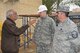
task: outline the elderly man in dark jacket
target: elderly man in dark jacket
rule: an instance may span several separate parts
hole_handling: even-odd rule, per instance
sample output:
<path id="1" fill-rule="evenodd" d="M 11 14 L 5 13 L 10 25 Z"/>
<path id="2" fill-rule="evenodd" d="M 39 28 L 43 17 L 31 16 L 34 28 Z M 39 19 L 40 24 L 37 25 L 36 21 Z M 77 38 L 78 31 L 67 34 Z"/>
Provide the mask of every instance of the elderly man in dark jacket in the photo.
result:
<path id="1" fill-rule="evenodd" d="M 7 19 L 4 21 L 2 29 L 2 35 L 1 39 L 2 37 L 1 44 L 2 53 L 18 53 L 19 51 L 18 42 L 17 42 L 19 38 L 19 34 L 20 35 L 24 32 L 25 32 L 27 28 L 28 30 L 28 27 L 34 23 L 35 23 L 35 20 L 30 21 L 28 25 L 23 26 L 20 28 L 17 27 L 15 21 L 16 19 L 17 21 L 17 13 L 13 10 L 8 10 L 7 13 L 7 17 L 6 15 Z"/>

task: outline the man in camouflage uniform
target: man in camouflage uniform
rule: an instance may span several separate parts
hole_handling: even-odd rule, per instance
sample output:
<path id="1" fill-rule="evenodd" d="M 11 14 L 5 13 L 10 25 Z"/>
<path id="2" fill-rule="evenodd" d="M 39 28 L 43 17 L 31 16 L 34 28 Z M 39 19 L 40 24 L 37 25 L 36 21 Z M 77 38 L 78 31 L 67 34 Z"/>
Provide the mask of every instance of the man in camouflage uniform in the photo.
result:
<path id="1" fill-rule="evenodd" d="M 53 40 L 53 46 L 52 53 L 77 53 L 80 51 L 78 49 L 80 48 L 76 45 L 80 44 L 80 42 L 78 42 L 80 39 L 78 31 L 77 26 L 72 20 L 70 20 L 68 16 L 69 12 L 68 10 L 70 9 L 66 6 L 62 6 L 62 8 L 61 6 L 57 12 L 57 14 L 58 18 L 57 18 L 59 21 L 58 26 L 56 26 L 55 34 Z"/>
<path id="2" fill-rule="evenodd" d="M 36 53 L 51 53 L 52 46 L 54 33 L 55 29 L 55 23 L 53 19 L 47 16 L 46 11 L 47 13 L 47 9 L 45 5 L 40 5 L 38 13 L 39 13 L 40 17 L 40 18 L 37 23 L 34 31 L 33 40 L 35 41 L 37 48 L 36 49 Z"/>

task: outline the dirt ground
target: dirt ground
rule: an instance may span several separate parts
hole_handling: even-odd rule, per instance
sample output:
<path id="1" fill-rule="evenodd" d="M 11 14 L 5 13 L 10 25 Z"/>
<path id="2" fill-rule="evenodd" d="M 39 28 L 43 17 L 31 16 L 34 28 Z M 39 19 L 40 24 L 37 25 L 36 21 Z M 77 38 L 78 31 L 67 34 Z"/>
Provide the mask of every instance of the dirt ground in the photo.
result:
<path id="1" fill-rule="evenodd" d="M 19 53 L 36 53 L 35 50 L 36 52 L 36 47 L 34 43 L 32 42 L 28 44 L 30 45 L 28 47 L 26 46 L 25 50 L 23 45 L 21 48 L 20 46 Z M 1 41 L 0 43 L 0 47 L 1 47 Z M 0 48 L 0 52 L 1 53 L 2 53 L 1 50 Z"/>

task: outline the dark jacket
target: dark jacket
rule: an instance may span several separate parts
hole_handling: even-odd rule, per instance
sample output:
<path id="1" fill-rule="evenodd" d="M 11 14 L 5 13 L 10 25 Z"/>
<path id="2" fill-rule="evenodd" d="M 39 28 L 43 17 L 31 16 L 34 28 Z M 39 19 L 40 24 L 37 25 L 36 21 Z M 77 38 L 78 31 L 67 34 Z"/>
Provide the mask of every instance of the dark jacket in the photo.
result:
<path id="1" fill-rule="evenodd" d="M 8 19 L 5 20 L 3 24 L 2 31 L 1 43 L 1 47 L 2 51 L 6 51 L 15 52 L 19 50 L 18 44 L 17 40 L 18 42 L 19 36 L 20 35 L 25 32 L 25 30 L 30 26 L 27 25 L 23 26 L 20 28 L 17 27 L 15 23 L 15 22 L 8 18 Z"/>

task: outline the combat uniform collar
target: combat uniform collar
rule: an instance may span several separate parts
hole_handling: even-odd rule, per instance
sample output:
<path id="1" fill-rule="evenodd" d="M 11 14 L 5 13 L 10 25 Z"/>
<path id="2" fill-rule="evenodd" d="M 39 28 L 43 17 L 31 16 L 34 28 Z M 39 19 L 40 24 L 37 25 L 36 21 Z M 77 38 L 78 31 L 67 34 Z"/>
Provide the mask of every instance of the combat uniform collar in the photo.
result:
<path id="1" fill-rule="evenodd" d="M 48 16 L 48 15 L 43 18 L 40 18 L 43 20 L 47 18 Z"/>
<path id="2" fill-rule="evenodd" d="M 68 16 L 63 22 L 59 22 L 61 23 L 65 23 L 69 20 Z"/>
<path id="3" fill-rule="evenodd" d="M 64 22 L 60 22 L 59 25 L 64 25 L 65 23 L 70 24 L 69 21 L 70 19 L 68 18 L 70 17 L 66 18 Z"/>

